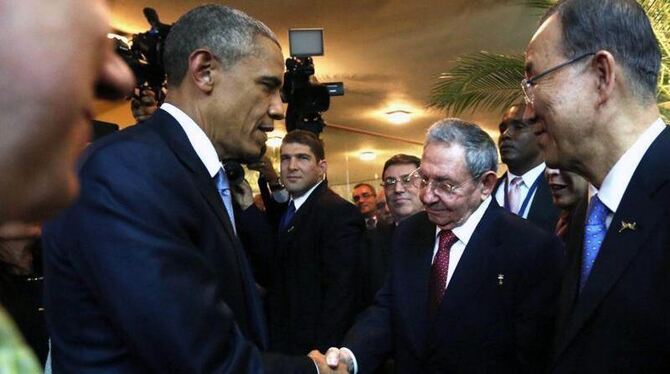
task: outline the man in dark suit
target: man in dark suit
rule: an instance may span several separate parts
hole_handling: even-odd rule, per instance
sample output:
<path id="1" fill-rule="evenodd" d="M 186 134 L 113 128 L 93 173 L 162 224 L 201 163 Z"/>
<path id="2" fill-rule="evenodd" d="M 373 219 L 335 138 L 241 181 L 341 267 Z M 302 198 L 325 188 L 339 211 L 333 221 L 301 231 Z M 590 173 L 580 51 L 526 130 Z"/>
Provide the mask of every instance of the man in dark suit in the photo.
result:
<path id="1" fill-rule="evenodd" d="M 324 178 L 327 168 L 322 142 L 313 133 L 295 129 L 284 137 L 280 150 L 282 183 L 291 195 L 288 205 L 278 224 L 276 244 L 272 255 L 264 257 L 273 261 L 269 267 L 271 273 L 268 288 L 268 308 L 272 350 L 288 353 L 304 353 L 316 348 L 323 350 L 335 344 L 339 344 L 348 328 L 352 325 L 357 311 L 358 291 L 356 282 L 359 269 L 358 264 L 365 231 L 363 217 L 354 206 L 329 189 Z"/>
<path id="2" fill-rule="evenodd" d="M 506 164 L 508 169 L 504 176 L 499 179 L 493 194 L 498 204 L 513 213 L 525 218 L 549 232 L 553 232 L 559 215 L 559 209 L 553 205 L 550 189 L 544 175 L 545 165 L 542 153 L 535 138 L 534 129 L 529 123 L 522 120 L 525 104 L 511 106 L 504 115 L 499 126 L 500 135 L 498 143 L 502 162 Z"/>
<path id="3" fill-rule="evenodd" d="M 582 222 L 568 237 L 568 265 L 562 286 L 556 336 L 549 368 L 551 373 L 670 373 L 670 320 L 666 314 L 670 308 L 670 231 L 667 224 L 670 213 L 670 132 L 660 118 L 656 102 L 656 89 L 661 53 L 648 18 L 638 3 L 632 0 L 569 0 L 560 2 L 546 14 L 540 27 L 528 45 L 526 59 L 526 79 L 523 83 L 528 106 L 524 117 L 538 124 L 536 132 L 550 166 L 575 171 L 584 176 L 595 188 L 591 189 L 588 202 L 577 208 L 575 222 Z"/>
<path id="4" fill-rule="evenodd" d="M 496 181 L 497 153 L 493 140 L 477 126 L 457 119 L 446 119 L 435 124 L 429 130 L 425 144 L 420 169 L 411 178 L 417 186 L 426 211 L 410 217 L 396 228 L 389 278 L 377 295 L 374 305 L 365 312 L 349 332 L 341 349 L 331 348 L 326 361 L 335 365 L 339 359 L 347 364 L 352 372 L 369 373 L 387 356 L 394 355 L 397 373 L 538 373 L 541 369 L 550 337 L 555 298 L 558 292 L 562 251 L 560 242 L 557 238 L 499 207 L 490 195 Z"/>
<path id="5" fill-rule="evenodd" d="M 164 60 L 168 78 L 168 93 L 165 103 L 150 119 L 127 130 L 109 136 L 92 145 L 80 168 L 81 196 L 71 208 L 44 228 L 45 278 L 45 299 L 48 325 L 52 336 L 53 372 L 80 373 L 97 372 L 114 373 L 209 373 L 316 372 L 315 364 L 307 357 L 289 357 L 263 353 L 269 344 L 263 312 L 245 254 L 235 232 L 229 181 L 220 160 L 257 158 L 275 119 L 284 118 L 279 91 L 283 73 L 283 56 L 274 34 L 262 23 L 236 10 L 216 4 L 195 8 L 175 22 L 165 43 Z"/>
<path id="6" fill-rule="evenodd" d="M 362 261 L 362 302 L 365 307 L 371 305 L 377 292 L 382 286 L 387 274 L 393 239 L 393 234 L 397 225 L 407 218 L 423 210 L 423 204 L 419 197 L 419 190 L 414 185 L 409 177 L 420 165 L 420 159 L 416 156 L 404 154 L 396 154 L 385 162 L 382 173 L 382 190 L 386 196 L 387 206 L 394 221 L 390 224 L 378 224 L 374 230 L 368 230 L 366 234 L 367 244 Z"/>

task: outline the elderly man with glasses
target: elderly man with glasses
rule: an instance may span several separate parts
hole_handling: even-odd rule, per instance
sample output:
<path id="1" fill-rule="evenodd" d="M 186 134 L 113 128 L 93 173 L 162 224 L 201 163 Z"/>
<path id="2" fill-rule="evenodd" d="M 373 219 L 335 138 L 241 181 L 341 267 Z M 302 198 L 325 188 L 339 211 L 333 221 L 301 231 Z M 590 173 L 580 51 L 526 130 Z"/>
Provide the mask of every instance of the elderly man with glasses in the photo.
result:
<path id="1" fill-rule="evenodd" d="M 559 300 L 557 330 L 549 369 L 550 373 L 670 373 L 670 321 L 666 314 L 670 308 L 670 231 L 667 226 L 670 210 L 670 132 L 660 116 L 656 102 L 657 84 L 661 61 L 661 51 L 648 17 L 640 5 L 634 0 L 568 0 L 557 3 L 546 14 L 526 50 L 526 78 L 522 84 L 528 104 L 524 118 L 538 123 L 536 132 L 549 166 L 577 172 L 592 185 L 588 199 L 577 207 L 573 218 L 574 226 L 567 238 L 568 265 Z"/>
<path id="2" fill-rule="evenodd" d="M 555 298 L 558 292 L 562 251 L 559 239 L 500 207 L 490 195 L 496 182 L 497 152 L 493 140 L 479 126 L 456 119 L 445 119 L 430 127 L 425 143 L 420 167 L 407 177 L 418 191 L 426 210 L 406 219 L 397 227 L 393 241 L 389 274 L 383 287 L 377 294 L 373 305 L 361 316 L 346 337 L 342 349 L 332 348 L 327 352 L 327 363 L 334 365 L 344 361 L 352 373 L 371 373 L 385 358 L 394 357 L 397 373 L 541 373 L 551 334 Z"/>

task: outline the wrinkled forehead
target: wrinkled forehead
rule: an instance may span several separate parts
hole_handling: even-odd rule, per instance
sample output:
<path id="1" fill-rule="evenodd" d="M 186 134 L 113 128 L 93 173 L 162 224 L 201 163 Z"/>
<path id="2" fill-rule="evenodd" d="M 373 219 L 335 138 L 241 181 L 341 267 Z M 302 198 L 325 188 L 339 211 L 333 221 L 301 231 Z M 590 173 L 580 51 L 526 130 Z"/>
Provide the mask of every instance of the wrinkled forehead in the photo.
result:
<path id="1" fill-rule="evenodd" d="M 417 169 L 416 165 L 412 163 L 404 163 L 400 164 L 395 164 L 388 166 L 384 172 L 382 177 L 385 178 L 390 176 L 395 177 L 406 175 Z"/>

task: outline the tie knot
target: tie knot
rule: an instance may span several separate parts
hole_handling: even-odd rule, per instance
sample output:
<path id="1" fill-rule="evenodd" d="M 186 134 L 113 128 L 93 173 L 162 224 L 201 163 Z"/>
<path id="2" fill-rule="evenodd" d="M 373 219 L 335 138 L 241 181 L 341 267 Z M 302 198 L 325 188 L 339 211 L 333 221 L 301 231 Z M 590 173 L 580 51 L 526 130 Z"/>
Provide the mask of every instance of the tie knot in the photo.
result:
<path id="1" fill-rule="evenodd" d="M 511 182 L 511 186 L 516 187 L 520 187 L 523 182 L 523 178 L 519 176 L 515 177 L 514 177 Z"/>
<path id="2" fill-rule="evenodd" d="M 442 247 L 450 247 L 458 240 L 454 233 L 450 230 L 441 230 L 439 233 L 439 246 Z"/>
<path id="3" fill-rule="evenodd" d="M 600 226 L 605 225 L 606 219 L 609 212 L 609 208 L 603 204 L 596 194 L 591 199 L 589 208 L 589 212 L 587 220 L 587 226 Z"/>

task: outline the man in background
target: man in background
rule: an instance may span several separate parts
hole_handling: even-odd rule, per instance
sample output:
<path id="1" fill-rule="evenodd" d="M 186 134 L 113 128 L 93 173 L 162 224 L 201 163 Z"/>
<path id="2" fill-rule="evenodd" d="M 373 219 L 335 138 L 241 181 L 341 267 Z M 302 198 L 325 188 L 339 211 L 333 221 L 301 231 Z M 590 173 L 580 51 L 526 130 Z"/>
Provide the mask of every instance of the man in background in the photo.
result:
<path id="1" fill-rule="evenodd" d="M 393 219 L 392 224 L 378 224 L 374 230 L 369 230 L 367 234 L 367 251 L 363 259 L 362 283 L 363 281 L 362 301 L 365 307 L 371 305 L 377 290 L 382 286 L 386 276 L 390 257 L 394 231 L 401 222 L 411 216 L 423 210 L 423 205 L 419 196 L 419 190 L 411 181 L 412 172 L 419 168 L 421 160 L 416 156 L 404 154 L 396 154 L 386 161 L 382 173 L 382 191 L 386 196 L 387 206 Z"/>
<path id="2" fill-rule="evenodd" d="M 508 169 L 504 176 L 499 179 L 494 195 L 499 205 L 513 213 L 525 218 L 549 232 L 554 230 L 558 217 L 559 210 L 552 204 L 550 189 L 544 176 L 545 165 L 542 152 L 536 141 L 533 124 L 523 120 L 525 105 L 513 105 L 504 115 L 499 126 L 500 135 L 498 143 L 502 162 L 506 164 Z"/>
<path id="3" fill-rule="evenodd" d="M 376 205 L 376 192 L 373 186 L 367 183 L 360 183 L 355 185 L 352 194 L 352 199 L 365 219 L 366 229 L 371 230 L 377 226 L 378 221 Z"/>

